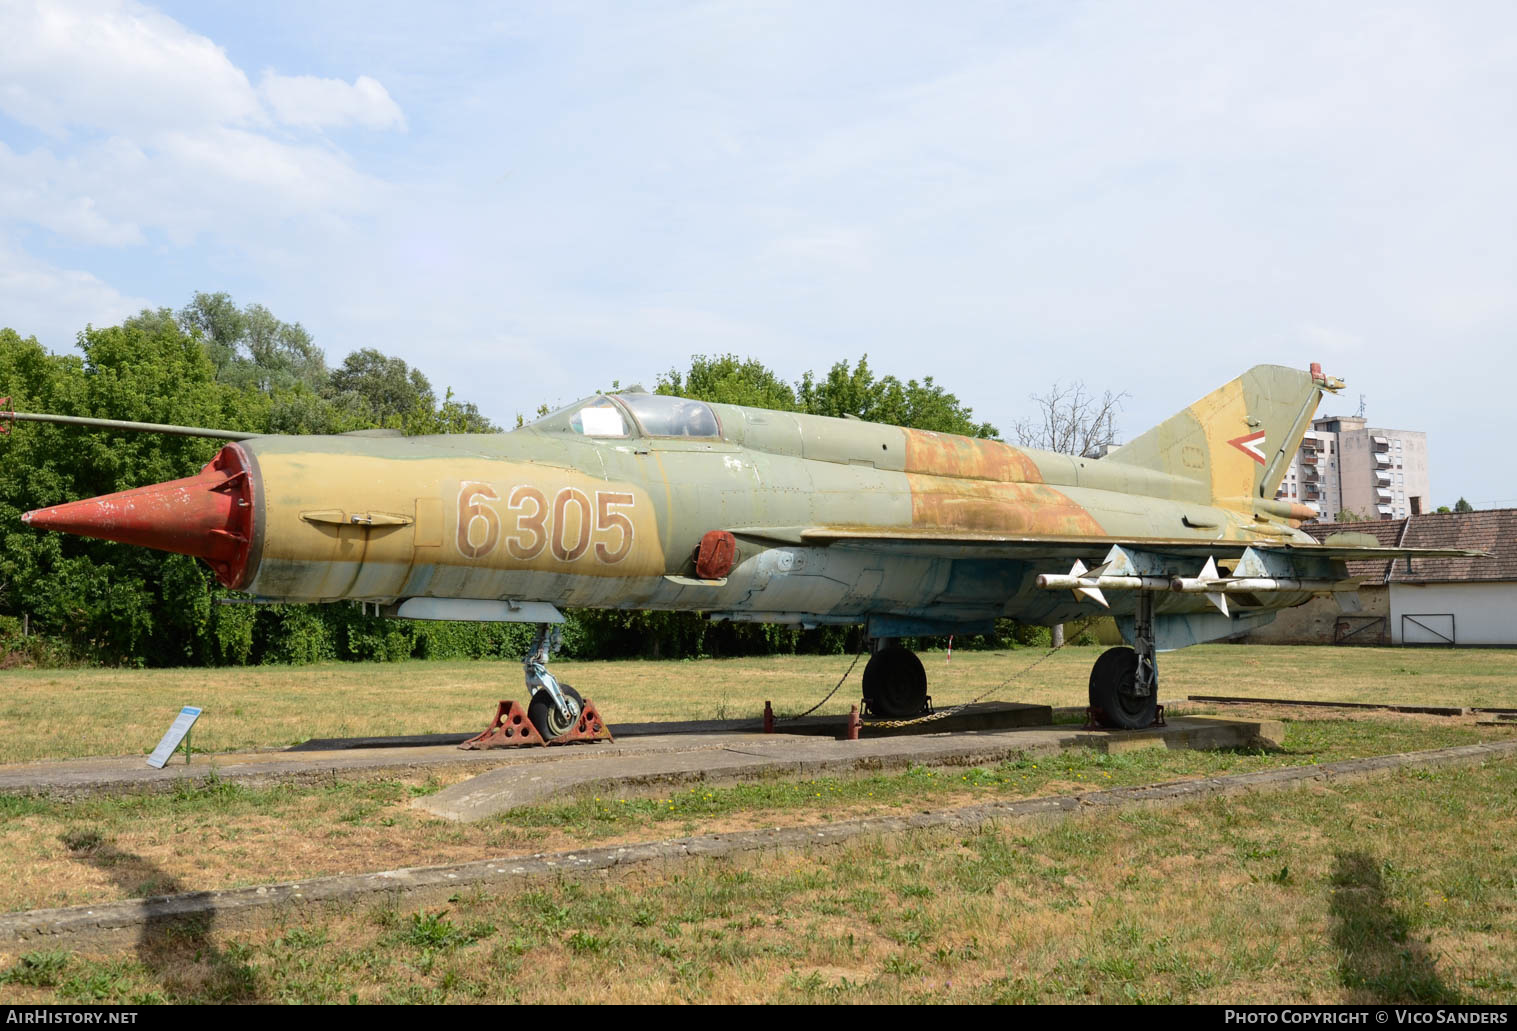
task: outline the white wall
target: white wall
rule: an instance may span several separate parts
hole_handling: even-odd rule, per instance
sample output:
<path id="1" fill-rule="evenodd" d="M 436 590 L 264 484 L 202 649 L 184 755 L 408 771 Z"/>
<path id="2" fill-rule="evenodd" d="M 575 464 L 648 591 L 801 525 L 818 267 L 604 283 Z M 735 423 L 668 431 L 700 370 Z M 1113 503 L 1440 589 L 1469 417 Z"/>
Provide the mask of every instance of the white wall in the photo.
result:
<path id="1" fill-rule="evenodd" d="M 1453 636 L 1457 645 L 1496 645 L 1517 646 L 1517 582 L 1471 582 L 1421 585 L 1392 582 L 1390 593 L 1392 643 L 1442 643 L 1437 636 L 1402 616 L 1411 616 L 1441 634 Z"/>

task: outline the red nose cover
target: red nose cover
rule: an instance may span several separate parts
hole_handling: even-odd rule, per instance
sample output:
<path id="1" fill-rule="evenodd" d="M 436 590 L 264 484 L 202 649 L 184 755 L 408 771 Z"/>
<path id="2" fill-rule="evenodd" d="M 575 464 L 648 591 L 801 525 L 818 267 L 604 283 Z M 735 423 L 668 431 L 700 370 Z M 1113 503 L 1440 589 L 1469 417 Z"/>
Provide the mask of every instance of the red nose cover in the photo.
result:
<path id="1" fill-rule="evenodd" d="M 229 443 L 195 476 L 32 511 L 22 515 L 23 522 L 36 527 L 204 558 L 224 586 L 235 588 L 243 584 L 254 531 L 253 487 L 248 456 L 239 445 Z"/>
<path id="2" fill-rule="evenodd" d="M 696 554 L 696 564 L 697 576 L 702 579 L 720 579 L 727 576 L 735 563 L 737 551 L 735 537 L 730 532 L 713 530 L 706 533 L 702 538 Z"/>

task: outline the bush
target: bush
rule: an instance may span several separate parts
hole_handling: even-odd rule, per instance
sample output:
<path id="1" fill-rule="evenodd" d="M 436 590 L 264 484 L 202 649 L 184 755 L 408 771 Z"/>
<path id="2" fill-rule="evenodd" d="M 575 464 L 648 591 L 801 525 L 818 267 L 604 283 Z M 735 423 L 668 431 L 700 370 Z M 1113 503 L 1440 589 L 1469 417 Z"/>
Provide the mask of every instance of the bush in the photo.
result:
<path id="1" fill-rule="evenodd" d="M 0 668 L 64 667 L 88 664 L 87 660 L 76 653 L 69 643 L 35 633 L 23 635 L 21 618 L 0 615 Z"/>

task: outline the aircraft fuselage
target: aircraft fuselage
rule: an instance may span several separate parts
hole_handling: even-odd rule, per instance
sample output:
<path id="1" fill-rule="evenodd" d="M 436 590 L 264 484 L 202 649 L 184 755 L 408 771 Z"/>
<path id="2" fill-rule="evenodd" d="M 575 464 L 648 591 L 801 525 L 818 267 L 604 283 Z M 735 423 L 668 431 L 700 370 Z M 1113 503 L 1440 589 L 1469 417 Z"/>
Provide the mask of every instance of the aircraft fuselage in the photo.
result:
<path id="1" fill-rule="evenodd" d="M 975 624 L 1006 615 L 1030 622 L 1063 622 L 1088 609 L 1066 594 L 1036 590 L 1031 581 L 1050 564 L 960 555 L 948 548 L 917 554 L 883 554 L 876 548 L 809 544 L 797 534 L 806 527 L 889 529 L 926 535 L 964 533 L 1122 539 L 1265 541 L 1311 539 L 1281 523 L 1210 505 L 1196 482 L 1148 469 L 891 426 L 716 405 L 723 426 L 721 438 L 589 437 L 550 425 L 490 436 L 260 438 L 228 447 L 243 449 L 253 476 L 256 542 L 241 588 L 263 598 L 296 601 L 446 598 L 529 600 L 576 607 L 701 610 L 736 619 L 808 623 L 857 623 L 871 616 L 895 618 L 907 633 Z M 712 529 L 736 532 L 739 560 L 719 582 L 697 578 L 691 553 Z M 1205 600 L 1179 595 L 1160 599 L 1161 611 L 1204 611 Z M 1300 603 L 1300 595 L 1276 595 L 1269 606 Z"/>

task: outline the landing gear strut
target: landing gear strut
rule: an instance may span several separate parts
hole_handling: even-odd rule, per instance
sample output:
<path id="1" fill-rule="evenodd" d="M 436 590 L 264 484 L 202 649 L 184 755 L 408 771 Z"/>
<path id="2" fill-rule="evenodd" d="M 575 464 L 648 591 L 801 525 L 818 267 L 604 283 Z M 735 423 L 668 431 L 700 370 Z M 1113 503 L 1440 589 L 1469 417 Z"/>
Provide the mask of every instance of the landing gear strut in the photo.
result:
<path id="1" fill-rule="evenodd" d="M 571 728 L 583 710 L 583 699 L 569 684 L 560 684 L 546 668 L 551 653 L 561 643 L 561 632 L 558 626 L 544 623 L 538 625 L 532 647 L 523 660 L 526 685 L 531 695 L 528 707 L 529 718 L 545 740 L 551 740 Z"/>
<path id="2" fill-rule="evenodd" d="M 863 698 L 869 714 L 889 718 L 910 718 L 927 713 L 930 709 L 926 673 L 919 658 L 891 637 L 874 640 L 874 653 L 865 668 L 862 680 Z"/>
<path id="3" fill-rule="evenodd" d="M 1089 699 L 1092 718 L 1101 725 L 1126 729 L 1141 729 L 1153 725 L 1157 717 L 1157 674 L 1155 644 L 1153 632 L 1153 597 L 1150 591 L 1137 591 L 1133 638 L 1134 647 L 1119 646 L 1104 652 L 1094 664 L 1089 681 Z"/>
<path id="4" fill-rule="evenodd" d="M 550 654 L 558 645 L 562 634 L 555 625 L 539 624 L 531 649 L 523 660 L 526 684 L 531 695 L 526 711 L 515 701 L 506 700 L 499 703 L 494 721 L 484 732 L 458 746 L 465 750 L 614 740 L 594 703 L 585 699 L 570 685 L 558 682 L 546 669 Z"/>

